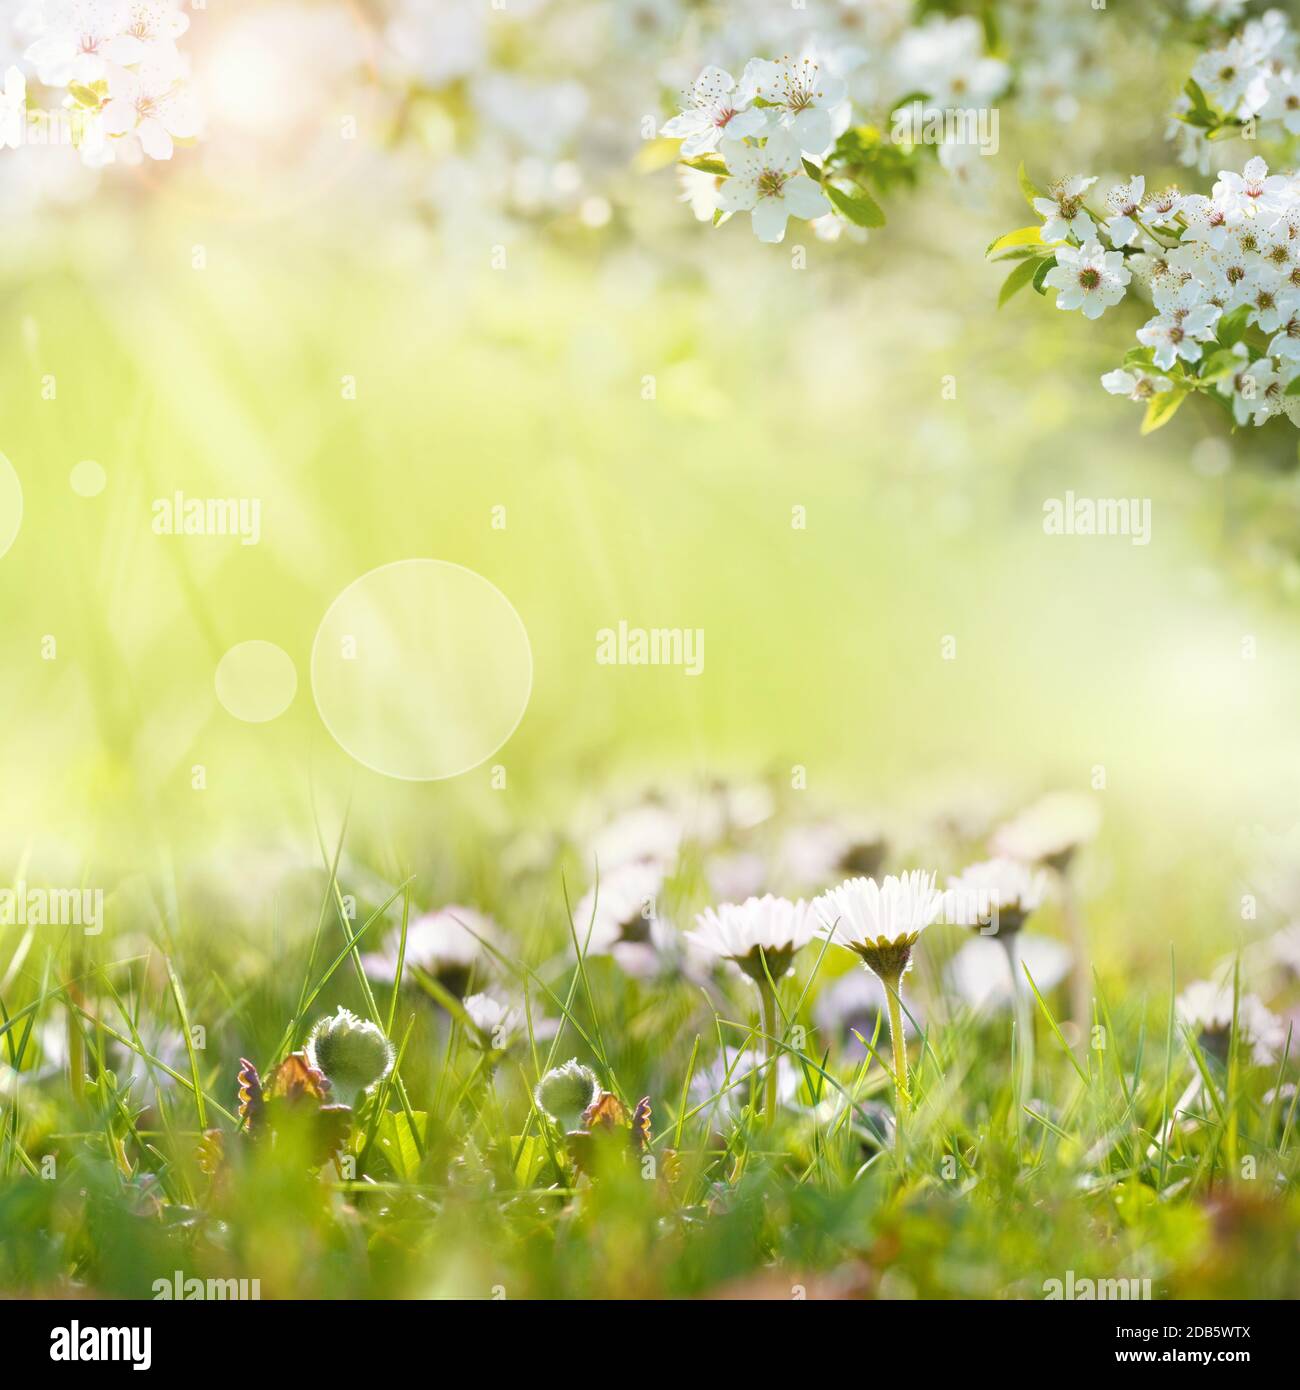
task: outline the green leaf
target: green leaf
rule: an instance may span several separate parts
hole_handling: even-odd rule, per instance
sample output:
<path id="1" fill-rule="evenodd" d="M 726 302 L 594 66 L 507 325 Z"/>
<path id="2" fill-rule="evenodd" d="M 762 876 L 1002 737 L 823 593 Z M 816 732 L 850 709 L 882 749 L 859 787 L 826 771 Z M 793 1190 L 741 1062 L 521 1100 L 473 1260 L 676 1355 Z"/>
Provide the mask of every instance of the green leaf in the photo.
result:
<path id="1" fill-rule="evenodd" d="M 1034 259 L 1051 254 L 1047 247 L 1020 247 L 1005 251 L 990 257 L 993 264 L 1012 260 L 1022 260 L 1028 258 Z"/>
<path id="2" fill-rule="evenodd" d="M 1245 359 L 1230 349 L 1220 349 L 1208 355 L 1201 365 L 1199 376 L 1202 381 L 1212 381 L 1234 374 L 1245 365 Z"/>
<path id="3" fill-rule="evenodd" d="M 719 177 L 729 177 L 729 171 L 723 162 L 700 157 L 681 161 L 689 168 Z"/>
<path id="4" fill-rule="evenodd" d="M 1147 347 L 1132 347 L 1126 352 L 1121 364 L 1125 368 L 1136 366 L 1150 368 L 1154 368 L 1154 349 Z"/>
<path id="5" fill-rule="evenodd" d="M 991 256 L 997 251 L 1010 248 L 1034 245 L 1042 245 L 1040 225 L 1033 225 L 1020 228 L 1007 233 L 991 242 L 986 251 L 986 256 Z"/>
<path id="6" fill-rule="evenodd" d="M 809 159 L 808 157 L 804 156 L 802 162 L 805 173 L 816 182 L 821 183 L 822 177 L 824 171 Z"/>
<path id="7" fill-rule="evenodd" d="M 68 84 L 68 91 L 81 107 L 93 109 L 100 105 L 100 97 L 92 88 L 79 83 L 73 82 Z"/>
<path id="8" fill-rule="evenodd" d="M 425 1112 L 413 1111 L 409 1117 L 405 1113 L 387 1112 L 380 1123 L 379 1130 L 378 1147 L 400 1181 L 413 1182 L 418 1175 L 420 1154 L 412 1122 L 423 1127 L 425 1120 Z"/>
<path id="9" fill-rule="evenodd" d="M 1252 308 L 1251 304 L 1243 304 L 1220 317 L 1216 333 L 1217 340 L 1224 347 L 1231 347 L 1241 340 L 1247 328 L 1247 322 Z"/>
<path id="10" fill-rule="evenodd" d="M 1047 273 L 1058 264 L 1056 256 L 1052 256 L 1039 261 L 1032 281 L 1035 291 L 1041 295 L 1045 295 L 1047 291 L 1045 280 Z"/>
<path id="11" fill-rule="evenodd" d="M 1195 79 L 1189 76 L 1184 87 L 1184 91 L 1192 103 L 1192 111 L 1209 113 L 1212 117 L 1214 113 L 1202 89 Z"/>
<path id="12" fill-rule="evenodd" d="M 1300 395 L 1300 376 L 1297 376 L 1287 387 L 1284 394 L 1288 396 Z"/>
<path id="13" fill-rule="evenodd" d="M 859 189 L 850 194 L 832 184 L 825 184 L 824 190 L 837 210 L 850 221 L 857 225 L 868 228 L 879 228 L 886 225 L 885 214 L 877 202 L 868 193 Z"/>
<path id="14" fill-rule="evenodd" d="M 1189 394 L 1185 389 L 1176 388 L 1170 391 L 1161 393 L 1150 400 L 1141 427 L 1141 435 L 1147 435 L 1167 424 Z"/>
<path id="15" fill-rule="evenodd" d="M 1032 207 L 1035 198 L 1043 196 L 1040 191 L 1029 178 L 1023 160 L 1018 167 L 1017 175 L 1020 188 L 1027 202 Z"/>
<path id="16" fill-rule="evenodd" d="M 1035 277 L 1038 263 L 1032 260 L 1023 260 L 1013 268 L 1001 287 L 998 298 L 998 309 L 1004 306 L 1015 294 L 1033 281 Z"/>

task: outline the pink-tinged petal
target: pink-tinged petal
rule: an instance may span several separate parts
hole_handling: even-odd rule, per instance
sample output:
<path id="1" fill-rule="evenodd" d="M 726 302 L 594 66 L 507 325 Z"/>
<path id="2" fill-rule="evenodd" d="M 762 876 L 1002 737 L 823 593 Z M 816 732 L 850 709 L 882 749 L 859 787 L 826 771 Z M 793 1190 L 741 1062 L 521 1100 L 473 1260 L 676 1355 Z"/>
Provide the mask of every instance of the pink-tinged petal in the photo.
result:
<path id="1" fill-rule="evenodd" d="M 765 198 L 753 209 L 752 222 L 755 233 L 759 240 L 768 243 L 778 243 L 784 238 L 788 212 L 781 198 Z"/>
<path id="2" fill-rule="evenodd" d="M 104 130 L 107 135 L 123 135 L 134 129 L 136 112 L 133 104 L 123 99 L 110 99 L 104 106 L 102 112 Z"/>
<path id="3" fill-rule="evenodd" d="M 156 160 L 169 160 L 172 156 L 174 147 L 172 137 L 160 120 L 151 117 L 141 122 L 137 131 L 141 145 L 147 155 Z"/>
<path id="4" fill-rule="evenodd" d="M 789 180 L 782 191 L 788 209 L 792 216 L 804 219 L 813 219 L 826 214 L 831 210 L 819 187 L 810 177 L 800 175 Z"/>

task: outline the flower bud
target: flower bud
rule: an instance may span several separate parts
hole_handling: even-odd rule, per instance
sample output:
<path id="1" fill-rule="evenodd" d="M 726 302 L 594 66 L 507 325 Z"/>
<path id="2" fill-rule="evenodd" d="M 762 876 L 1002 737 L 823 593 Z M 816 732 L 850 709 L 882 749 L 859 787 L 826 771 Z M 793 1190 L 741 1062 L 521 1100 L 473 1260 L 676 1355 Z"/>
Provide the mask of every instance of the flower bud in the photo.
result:
<path id="1" fill-rule="evenodd" d="M 538 1107 L 551 1117 L 566 1131 L 575 1129 L 583 1113 L 599 1096 L 599 1087 L 596 1075 L 575 1058 L 545 1074 L 536 1087 L 535 1096 Z"/>
<path id="2" fill-rule="evenodd" d="M 351 1097 L 358 1095 L 387 1074 L 393 1062 L 393 1049 L 377 1024 L 359 1018 L 341 1005 L 336 1014 L 321 1019 L 313 1029 L 308 1044 L 308 1053 L 312 1063 L 322 1071 L 341 1095 Z"/>

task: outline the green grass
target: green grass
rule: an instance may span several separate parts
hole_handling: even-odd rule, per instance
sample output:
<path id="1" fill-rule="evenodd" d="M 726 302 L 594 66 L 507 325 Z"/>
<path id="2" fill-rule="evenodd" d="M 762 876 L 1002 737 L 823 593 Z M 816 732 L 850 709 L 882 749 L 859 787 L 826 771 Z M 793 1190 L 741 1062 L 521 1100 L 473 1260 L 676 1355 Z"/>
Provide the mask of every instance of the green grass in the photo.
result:
<path id="1" fill-rule="evenodd" d="M 496 993 L 527 1000 L 529 1024 L 505 1052 L 472 1046 L 460 1002 L 428 975 L 396 992 L 366 980 L 358 954 L 376 932 L 405 934 L 413 888 L 401 881 L 351 919 L 338 909 L 363 869 L 340 841 L 321 857 L 317 921 L 275 945 L 209 920 L 185 920 L 163 945 L 104 937 L 36 942 L 5 980 L 0 1045 L 9 1068 L 0 1124 L 0 1290 L 142 1296 L 179 1268 L 189 1277 L 258 1278 L 263 1296 L 668 1297 L 722 1294 L 1040 1298 L 1050 1278 L 1150 1278 L 1156 1297 L 1286 1297 L 1299 1219 L 1295 1100 L 1263 1100 L 1296 1066 L 1259 1067 L 1236 1045 L 1220 1063 L 1179 1026 L 1170 1004 L 1182 970 L 1171 956 L 1163 979 L 1133 979 L 1119 957 L 1093 978 L 1093 1028 L 1081 1038 L 1060 1017 L 1063 993 L 1032 990 L 1033 1075 L 1023 1078 L 1011 1014 L 976 1015 L 936 990 L 939 961 L 960 943 L 959 929 L 938 925 L 923 935 L 903 999 L 926 1004 L 910 1048 L 912 1106 L 896 1136 L 885 1034 L 825 1034 L 811 1020 L 819 991 L 851 964 L 849 954 L 815 941 L 780 986 L 772 1045 L 794 1080 L 770 1127 L 762 1116 L 763 1075 L 734 1064 L 740 1049 L 766 1045 L 752 985 L 720 976 L 706 989 L 680 978 L 635 981 L 608 958 L 578 954 L 585 924 L 571 921 L 557 864 L 538 872 L 552 890 L 533 930 L 516 926 L 486 969 Z M 241 1053 L 266 1073 L 339 1001 L 383 1026 L 399 1048 L 395 1069 L 353 1118 L 339 1160 L 314 1169 L 289 1128 L 274 1146 L 252 1142 L 236 1121 L 235 1077 Z M 630 1108 L 651 1097 L 650 1139 L 642 1154 L 622 1129 L 577 1168 L 574 1147 L 531 1100 L 540 1073 L 576 1055 Z M 490 908 L 501 922 L 520 924 L 536 902 L 522 883 L 501 882 Z M 677 920 L 703 893 L 688 860 L 667 894 Z M 212 1174 L 197 1161 L 203 1129 L 220 1130 L 224 1157 Z M 546 1042 L 533 1031 L 544 1016 L 562 1025 Z M 732 1070 L 703 1083 L 725 1049 Z M 1094 934 L 1106 938 L 1105 901 Z"/>

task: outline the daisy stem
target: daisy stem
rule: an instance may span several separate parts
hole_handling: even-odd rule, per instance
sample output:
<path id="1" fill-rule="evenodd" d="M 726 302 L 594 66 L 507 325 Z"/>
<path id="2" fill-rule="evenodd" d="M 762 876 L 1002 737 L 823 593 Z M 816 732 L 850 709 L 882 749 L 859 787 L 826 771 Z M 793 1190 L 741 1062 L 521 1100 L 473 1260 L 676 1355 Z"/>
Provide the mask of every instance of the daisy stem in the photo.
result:
<path id="1" fill-rule="evenodd" d="M 896 1095 L 897 1119 L 900 1133 L 903 1113 L 911 1105 L 908 1087 L 907 1055 L 900 996 L 901 972 L 896 977 L 883 980 L 887 997 L 889 1023 L 893 1055 L 893 1066 Z"/>
<path id="2" fill-rule="evenodd" d="M 767 979 L 761 979 L 759 985 L 764 1036 L 765 1078 L 765 1090 L 763 1107 L 765 1124 L 770 1127 L 774 1122 L 777 1103 L 777 1063 L 775 1038 L 777 1025 L 777 1011 L 774 987 Z"/>
<path id="3" fill-rule="evenodd" d="M 1034 1024 L 1029 992 L 1021 970 L 1015 944 L 1016 934 L 999 934 L 998 939 L 1006 954 L 1011 973 L 1017 1046 L 1019 1057 L 1019 1092 L 1016 1103 L 1021 1107 L 1032 1098 L 1035 1060 L 1034 1043 Z"/>

